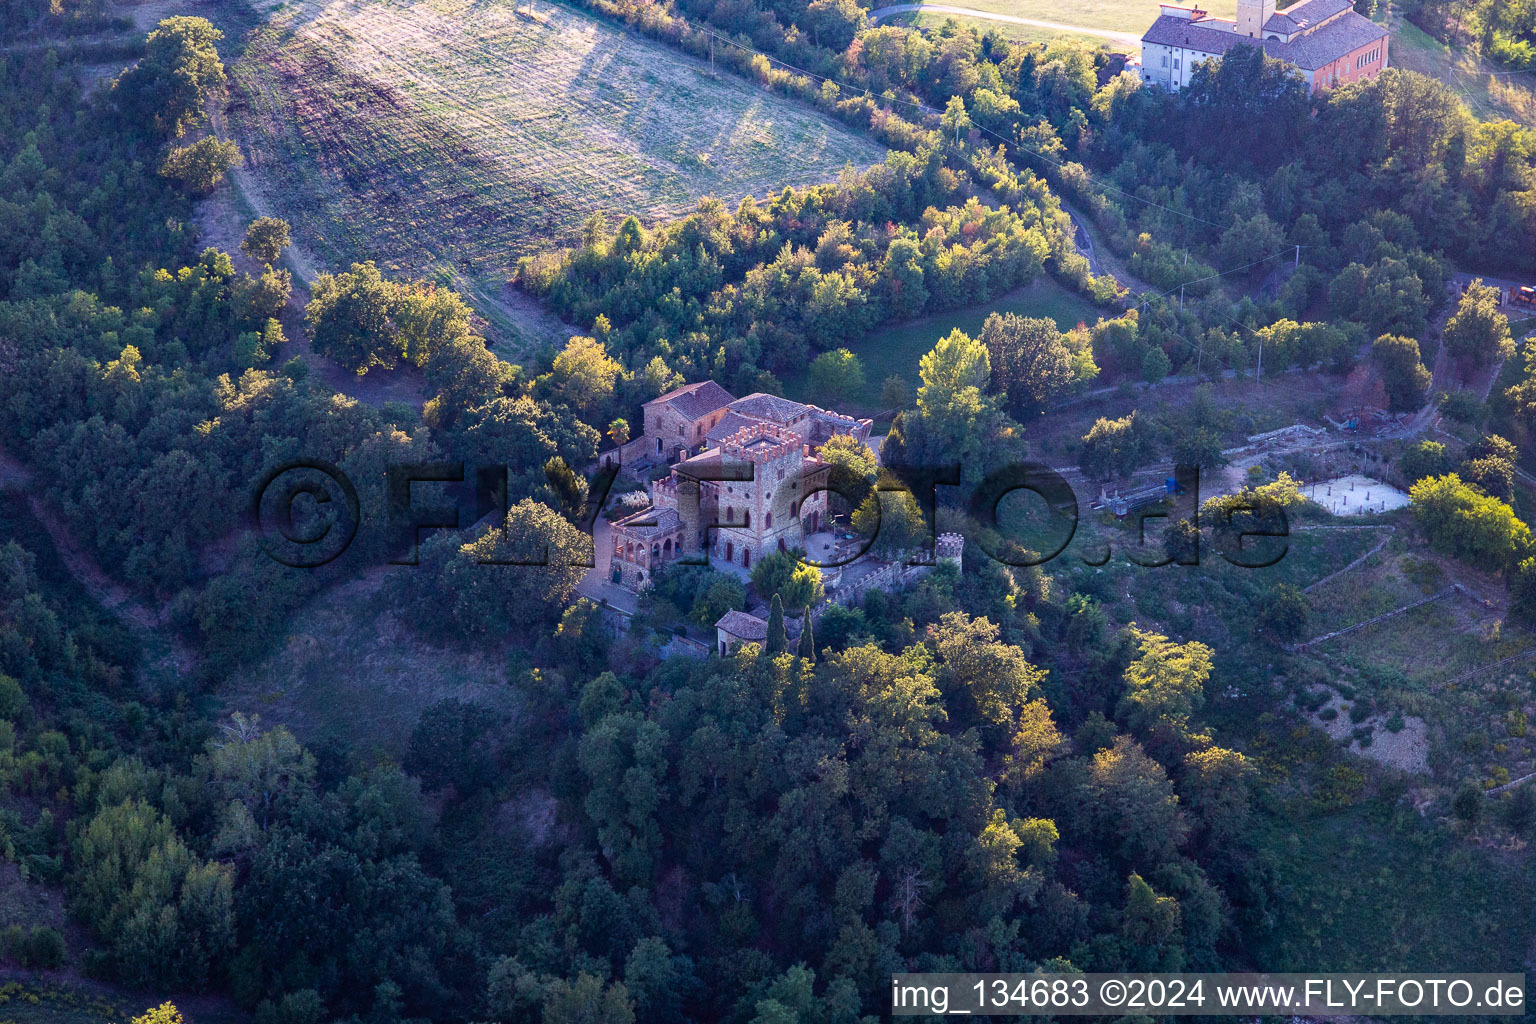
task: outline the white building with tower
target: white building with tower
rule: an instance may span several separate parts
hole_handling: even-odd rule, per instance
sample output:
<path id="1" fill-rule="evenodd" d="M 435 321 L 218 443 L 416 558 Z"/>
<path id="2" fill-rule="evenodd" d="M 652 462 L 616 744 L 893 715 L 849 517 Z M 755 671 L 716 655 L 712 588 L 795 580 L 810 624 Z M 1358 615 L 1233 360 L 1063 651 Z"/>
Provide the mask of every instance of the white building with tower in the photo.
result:
<path id="1" fill-rule="evenodd" d="M 1222 58 L 1233 46 L 1259 46 L 1267 55 L 1297 67 L 1313 93 L 1349 82 L 1376 77 L 1388 64 L 1388 29 L 1355 12 L 1351 0 L 1303 0 L 1277 13 L 1275 0 L 1238 0 L 1237 20 L 1214 18 L 1197 6 L 1162 3 L 1158 18 L 1143 36 L 1139 73 L 1145 83 L 1177 91 L 1189 83 L 1195 68 L 1203 60 Z"/>

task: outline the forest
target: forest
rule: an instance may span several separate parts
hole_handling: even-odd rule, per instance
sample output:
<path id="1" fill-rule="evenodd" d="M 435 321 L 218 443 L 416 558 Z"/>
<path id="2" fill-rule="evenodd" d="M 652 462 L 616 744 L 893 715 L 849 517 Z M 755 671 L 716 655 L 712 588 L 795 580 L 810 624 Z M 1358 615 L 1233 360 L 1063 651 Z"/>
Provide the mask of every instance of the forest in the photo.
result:
<path id="1" fill-rule="evenodd" d="M 437 282 L 389 279 L 367 261 L 318 276 L 301 316 L 313 353 L 357 376 L 419 371 L 424 404 L 367 403 L 335 391 L 286 346 L 282 316 L 296 294 L 277 219 L 257 220 L 241 249 L 264 268 L 253 274 L 198 238 L 194 205 L 230 161 L 197 148 L 225 94 L 228 39 L 205 18 L 171 17 L 146 36 L 142 59 L 100 88 L 84 89 L 59 53 L 30 47 L 0 54 L 0 440 L 90 559 L 164 618 L 147 637 L 82 592 L 23 500 L 0 509 L 0 850 L 27 878 L 61 892 L 88 941 L 81 973 L 137 994 L 217 993 L 261 1024 L 427 1021 L 849 1023 L 880 1019 L 892 971 L 1381 969 L 1380 958 L 1314 947 L 1301 854 L 1278 837 L 1309 816 L 1348 811 L 1422 859 L 1400 870 L 1402 906 L 1430 895 L 1461 900 L 1476 935 L 1519 946 L 1511 879 L 1455 853 L 1443 879 L 1432 869 L 1447 840 L 1403 800 L 1404 782 L 1368 773 L 1266 688 L 1308 617 L 1298 589 L 1237 573 L 1220 583 L 1251 636 L 1226 648 L 1110 619 L 1108 586 L 974 553 L 909 589 L 830 609 L 792 648 L 778 632 L 723 658 L 661 658 L 653 645 L 611 635 L 597 606 L 577 597 L 591 464 L 654 396 L 708 377 L 740 392 L 783 390 L 779 378 L 881 326 L 984 300 L 1048 274 L 1104 311 L 1074 330 L 1010 314 L 935 339 L 912 395 L 900 394 L 880 461 L 896 478 L 956 460 L 974 477 L 1032 451 L 1033 422 L 1090 386 L 1295 368 L 1338 377 L 1361 404 L 1416 411 L 1430 383 L 1421 343 L 1457 266 L 1536 273 L 1536 182 L 1536 134 L 1513 124 L 1475 122 L 1445 86 L 1402 70 L 1316 98 L 1284 67 L 1240 48 L 1175 97 L 1147 91 L 1083 48 L 869 25 L 852 0 L 586 3 L 591 9 L 697 54 L 711 25 L 752 49 L 721 47 L 722 66 L 870 132 L 893 150 L 881 166 L 657 225 L 593 217 L 579 246 L 523 260 L 516 283 L 586 332 L 515 365 L 491 352 L 471 304 Z M 244 519 L 252 480 L 294 458 L 334 461 L 382 508 L 389 464 L 461 461 L 509 468 L 505 519 L 475 536 L 440 530 L 377 592 L 377 609 L 409 621 L 408 643 L 495 652 L 525 710 L 515 723 L 474 702 L 446 697 L 422 714 L 401 757 L 220 712 L 220 684 L 274 651 L 306 603 L 399 555 L 396 536 L 370 523 L 343 559 L 309 572 L 268 559 Z M 1536 549 L 1513 504 L 1517 445 L 1492 434 L 1462 454 L 1421 441 L 1400 460 L 1426 544 L 1507 584 L 1515 619 L 1536 616 Z M 1222 412 L 1204 393 L 1174 413 L 1098 419 L 1073 451 L 1093 478 L 1110 479 L 1157 460 L 1218 468 Z M 658 629 L 742 603 L 721 572 L 662 573 L 639 615 Z M 1507 321 L 1475 286 L 1455 302 L 1446 348 L 1470 367 L 1516 356 Z M 1075 251 L 1067 203 L 1083 212 L 1155 296 L 1129 302 Z M 1491 820 L 1522 840 L 1536 830 L 1536 794 L 1518 788 L 1506 802 L 1457 794 L 1455 821 Z M 1391 962 L 1392 968 L 1487 969 L 1486 951 L 1454 929 Z M 96 6 L 18 7 L 0 29 L 19 36 L 98 17 Z M 1536 430 L 1536 355 L 1527 347 L 1516 380 L 1490 402 Z M 63 934 L 39 927 L 4 944 L 28 964 L 59 964 Z M 1292 272 L 1267 298 L 1233 297 L 1206 278 L 1239 271 L 1254 285 L 1287 259 Z M 751 584 L 783 614 L 815 581 L 763 572 Z M 1530 24 L 1485 12 L 1489 47 L 1516 56 Z M 1260 510 L 1303 503 L 1289 477 L 1241 493 Z M 1023 554 L 1023 545 L 969 522 L 977 547 Z M 548 802 L 543 827 L 519 819 L 519 800 Z M 873 455 L 839 455 L 875 487 Z M 495 565 L 538 551 L 555 552 L 542 567 Z"/>

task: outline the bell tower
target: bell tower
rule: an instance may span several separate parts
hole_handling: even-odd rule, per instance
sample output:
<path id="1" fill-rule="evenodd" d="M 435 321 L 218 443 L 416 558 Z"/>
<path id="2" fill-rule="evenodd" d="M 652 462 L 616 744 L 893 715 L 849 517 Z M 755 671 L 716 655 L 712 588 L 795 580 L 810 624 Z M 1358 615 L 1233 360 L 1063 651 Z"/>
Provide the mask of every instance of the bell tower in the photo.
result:
<path id="1" fill-rule="evenodd" d="M 1236 27 L 1237 33 L 1256 39 L 1261 39 L 1264 25 L 1275 13 L 1276 5 L 1275 0 L 1238 0 Z"/>

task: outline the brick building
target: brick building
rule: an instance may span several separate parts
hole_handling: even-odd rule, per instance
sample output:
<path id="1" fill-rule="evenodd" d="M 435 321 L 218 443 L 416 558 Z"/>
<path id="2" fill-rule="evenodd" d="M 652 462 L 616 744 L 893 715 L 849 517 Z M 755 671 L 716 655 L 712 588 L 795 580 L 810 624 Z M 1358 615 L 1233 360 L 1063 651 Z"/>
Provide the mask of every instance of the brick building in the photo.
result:
<path id="1" fill-rule="evenodd" d="M 1144 82 L 1176 91 L 1189 83 L 1196 65 L 1203 60 L 1222 57 L 1233 46 L 1261 46 L 1268 56 L 1287 62 L 1299 70 L 1313 93 L 1361 79 L 1376 77 L 1388 64 L 1388 29 L 1355 12 L 1351 0 L 1304 0 L 1277 14 L 1275 0 L 1238 0 L 1238 15 L 1235 21 L 1211 17 L 1200 8 L 1168 3 L 1160 5 L 1160 15 L 1143 36 L 1139 71 Z"/>
<path id="2" fill-rule="evenodd" d="M 669 475 L 650 484 L 651 506 L 613 523 L 613 581 L 638 590 L 660 564 L 707 550 L 710 558 L 748 569 L 756 560 L 773 551 L 803 549 L 807 535 L 829 528 L 827 494 L 817 492 L 825 486 L 831 470 L 819 457 L 819 448 L 834 435 L 849 435 L 867 444 L 873 422 L 761 393 L 735 400 L 722 388 L 708 382 L 666 394 L 644 406 L 648 448 L 677 461 Z"/>

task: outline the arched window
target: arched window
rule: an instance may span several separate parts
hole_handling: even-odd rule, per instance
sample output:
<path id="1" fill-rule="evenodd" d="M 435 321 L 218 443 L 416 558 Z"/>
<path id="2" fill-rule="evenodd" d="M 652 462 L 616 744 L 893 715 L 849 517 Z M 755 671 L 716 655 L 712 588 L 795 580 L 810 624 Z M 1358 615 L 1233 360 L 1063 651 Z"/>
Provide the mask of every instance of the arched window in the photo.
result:
<path id="1" fill-rule="evenodd" d="M 750 528 L 750 509 L 743 509 L 743 528 Z"/>
<path id="2" fill-rule="evenodd" d="M 727 524 L 734 524 L 734 509 L 727 505 L 725 520 Z"/>
<path id="3" fill-rule="evenodd" d="M 661 553 L 661 549 L 659 544 L 652 544 L 652 558 L 659 558 Z"/>
<path id="4" fill-rule="evenodd" d="M 773 517 L 771 511 L 766 514 L 766 528 L 771 529 L 773 525 Z"/>

